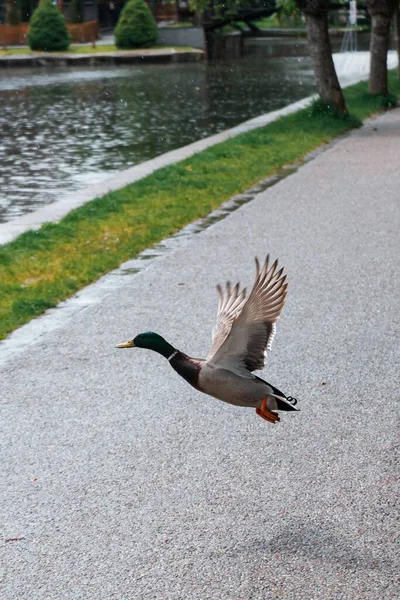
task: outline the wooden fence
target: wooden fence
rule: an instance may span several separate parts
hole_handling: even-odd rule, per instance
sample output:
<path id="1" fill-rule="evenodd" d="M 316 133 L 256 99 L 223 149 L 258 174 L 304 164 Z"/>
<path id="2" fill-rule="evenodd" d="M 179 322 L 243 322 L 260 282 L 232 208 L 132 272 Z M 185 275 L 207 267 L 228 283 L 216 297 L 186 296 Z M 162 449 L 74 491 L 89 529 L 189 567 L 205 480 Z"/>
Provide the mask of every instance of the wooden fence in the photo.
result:
<path id="1" fill-rule="evenodd" d="M 22 23 L 18 25 L 0 24 L 0 45 L 4 48 L 10 45 L 22 45 L 27 44 L 27 34 L 29 27 L 29 23 Z"/>
<path id="2" fill-rule="evenodd" d="M 6 48 L 11 45 L 28 45 L 27 36 L 29 27 L 29 23 L 22 23 L 17 25 L 0 24 L 0 46 Z M 98 21 L 89 21 L 82 23 L 66 23 L 73 43 L 84 43 L 93 42 L 99 38 L 99 26 Z"/>
<path id="3" fill-rule="evenodd" d="M 165 20 L 175 20 L 177 17 L 177 12 L 176 5 L 175 1 L 167 0 L 162 0 L 156 3 L 156 21 Z"/>
<path id="4" fill-rule="evenodd" d="M 72 43 L 82 43 L 93 42 L 99 38 L 99 25 L 98 21 L 87 21 L 79 24 L 73 23 L 67 23 L 67 26 L 72 39 Z"/>

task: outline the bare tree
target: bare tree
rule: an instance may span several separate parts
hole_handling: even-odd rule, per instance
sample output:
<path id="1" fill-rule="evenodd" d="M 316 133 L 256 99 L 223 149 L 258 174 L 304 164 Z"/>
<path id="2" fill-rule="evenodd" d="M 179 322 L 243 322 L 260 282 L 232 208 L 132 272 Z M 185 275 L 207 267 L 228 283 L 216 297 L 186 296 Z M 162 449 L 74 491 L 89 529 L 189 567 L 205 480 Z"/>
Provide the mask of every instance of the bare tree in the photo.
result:
<path id="1" fill-rule="evenodd" d="M 370 94 L 377 94 L 388 95 L 387 59 L 387 55 L 390 41 L 390 26 L 392 18 L 396 8 L 397 0 L 367 0 L 367 10 L 371 17 L 370 60 L 370 67 L 369 90 Z"/>
<path id="2" fill-rule="evenodd" d="M 398 59 L 398 77 L 400 80 L 400 1 L 398 1 L 396 9 L 396 18 L 395 16 L 396 22 L 395 28 L 396 34 L 397 51 Z"/>
<path id="3" fill-rule="evenodd" d="M 313 65 L 317 90 L 322 99 L 328 104 L 335 108 L 338 113 L 346 114 L 347 110 L 343 94 L 336 72 L 332 56 L 332 52 L 328 28 L 329 0 L 295 0 L 298 6 L 305 16 L 309 50 Z"/>
<path id="4" fill-rule="evenodd" d="M 6 0 L 5 7 L 6 23 L 10 25 L 18 25 L 21 21 L 21 11 L 18 0 Z"/>

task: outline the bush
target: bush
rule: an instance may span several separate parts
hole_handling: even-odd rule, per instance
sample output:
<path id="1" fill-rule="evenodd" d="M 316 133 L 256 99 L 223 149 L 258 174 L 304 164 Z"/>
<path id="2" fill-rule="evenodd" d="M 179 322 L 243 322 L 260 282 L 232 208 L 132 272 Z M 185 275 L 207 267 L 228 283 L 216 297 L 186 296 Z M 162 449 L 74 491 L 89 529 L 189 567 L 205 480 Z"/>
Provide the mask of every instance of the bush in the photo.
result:
<path id="1" fill-rule="evenodd" d="M 156 43 L 158 35 L 157 27 L 155 23 L 152 15 L 148 6 L 144 0 L 129 0 L 121 12 L 115 31 L 115 42 L 117 47 L 121 49 L 143 48 L 152 46 Z"/>
<path id="2" fill-rule="evenodd" d="M 32 16 L 28 33 L 28 40 L 31 50 L 54 51 L 67 50 L 70 44 L 71 40 L 64 18 L 56 7 L 52 4 L 51 0 L 44 0 L 44 2 L 37 7 Z"/>

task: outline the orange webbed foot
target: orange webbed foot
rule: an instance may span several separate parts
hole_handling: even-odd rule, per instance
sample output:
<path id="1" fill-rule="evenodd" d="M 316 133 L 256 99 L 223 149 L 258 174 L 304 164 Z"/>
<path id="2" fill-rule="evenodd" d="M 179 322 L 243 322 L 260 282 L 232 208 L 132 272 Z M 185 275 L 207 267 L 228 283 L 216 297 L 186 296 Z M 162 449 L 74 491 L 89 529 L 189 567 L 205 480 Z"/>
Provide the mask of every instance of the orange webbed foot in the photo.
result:
<path id="1" fill-rule="evenodd" d="M 275 413 L 268 410 L 267 407 L 267 400 L 264 398 L 261 403 L 261 407 L 260 409 L 256 408 L 256 414 L 265 420 L 272 423 L 276 423 L 280 421 L 280 417 Z"/>

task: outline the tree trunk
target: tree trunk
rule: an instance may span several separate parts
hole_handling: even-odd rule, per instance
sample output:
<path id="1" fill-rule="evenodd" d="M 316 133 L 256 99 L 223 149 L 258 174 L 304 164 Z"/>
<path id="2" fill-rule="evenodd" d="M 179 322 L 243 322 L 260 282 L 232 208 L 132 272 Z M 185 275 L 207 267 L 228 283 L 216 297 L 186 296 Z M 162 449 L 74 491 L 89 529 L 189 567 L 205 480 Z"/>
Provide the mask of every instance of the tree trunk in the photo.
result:
<path id="1" fill-rule="evenodd" d="M 398 0 L 367 0 L 367 10 L 371 17 L 370 57 L 370 68 L 369 91 L 372 94 L 377 94 L 388 95 L 387 59 L 387 53 L 389 48 L 390 38 L 390 25 Z"/>
<path id="2" fill-rule="evenodd" d="M 6 19 L 6 23 L 10 25 L 18 25 L 21 21 L 21 11 L 17 0 L 6 0 L 5 7 Z"/>
<path id="3" fill-rule="evenodd" d="M 395 27 L 396 35 L 397 50 L 398 60 L 398 77 L 400 80 L 400 1 L 397 5 L 396 10 L 396 23 Z"/>
<path id="4" fill-rule="evenodd" d="M 388 95 L 387 55 L 389 47 L 390 26 L 391 18 L 386 15 L 380 14 L 373 14 L 371 18 L 370 59 L 370 67 L 369 90 L 370 94 L 377 94 Z"/>
<path id="5" fill-rule="evenodd" d="M 332 52 L 328 29 L 328 25 L 327 12 L 315 14 L 306 13 L 306 26 L 309 50 L 313 65 L 317 90 L 322 99 L 328 104 L 336 109 L 338 113 L 343 113 L 347 112 L 344 97 L 338 80 L 332 56 Z"/>

